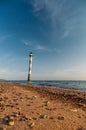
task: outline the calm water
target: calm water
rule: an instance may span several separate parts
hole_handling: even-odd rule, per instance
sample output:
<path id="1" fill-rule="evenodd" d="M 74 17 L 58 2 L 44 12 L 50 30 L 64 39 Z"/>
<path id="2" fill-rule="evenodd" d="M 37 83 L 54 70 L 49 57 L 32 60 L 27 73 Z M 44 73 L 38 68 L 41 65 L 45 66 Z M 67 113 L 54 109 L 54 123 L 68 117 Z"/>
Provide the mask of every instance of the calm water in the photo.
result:
<path id="1" fill-rule="evenodd" d="M 13 80 L 9 81 L 5 81 L 8 82 L 22 84 L 24 84 L 29 85 L 27 84 L 34 85 L 44 86 L 51 87 L 56 87 L 68 89 L 74 89 L 84 91 L 86 91 L 86 81 L 65 81 L 51 80 L 47 81 L 49 80 L 35 80 L 30 83 L 26 82 L 28 81 L 22 80 L 17 81 L 19 80 L 15 81 L 11 81 Z"/>

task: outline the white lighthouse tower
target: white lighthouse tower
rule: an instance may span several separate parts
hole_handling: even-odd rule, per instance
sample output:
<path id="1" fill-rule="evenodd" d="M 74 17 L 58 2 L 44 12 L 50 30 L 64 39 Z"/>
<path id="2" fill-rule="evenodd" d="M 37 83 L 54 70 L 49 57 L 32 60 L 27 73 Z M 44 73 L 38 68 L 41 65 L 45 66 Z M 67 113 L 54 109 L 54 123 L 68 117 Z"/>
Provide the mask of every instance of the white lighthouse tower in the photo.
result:
<path id="1" fill-rule="evenodd" d="M 29 57 L 29 70 L 28 77 L 28 81 L 31 81 L 32 79 L 32 52 L 30 52 Z"/>

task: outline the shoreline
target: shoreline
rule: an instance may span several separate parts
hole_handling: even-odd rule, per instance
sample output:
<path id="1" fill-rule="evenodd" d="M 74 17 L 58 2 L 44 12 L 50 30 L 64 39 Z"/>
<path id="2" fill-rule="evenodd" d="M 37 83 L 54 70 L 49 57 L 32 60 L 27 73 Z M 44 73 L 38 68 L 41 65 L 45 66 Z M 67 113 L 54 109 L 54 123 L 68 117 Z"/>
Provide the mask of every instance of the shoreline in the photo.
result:
<path id="1" fill-rule="evenodd" d="M 71 80 L 67 80 L 57 81 L 59 80 L 55 81 L 56 83 L 55 84 L 51 83 L 55 80 L 48 80 L 50 81 L 45 80 L 47 81 L 35 80 L 37 81 L 33 80 L 30 84 L 28 81 L 24 80 L 11 80 L 13 81 L 9 80 L 5 82 L 8 83 L 17 84 L 26 85 L 35 86 L 39 86 L 40 88 L 40 86 L 44 87 L 48 86 L 46 87 L 50 87 L 53 88 L 51 87 L 57 88 L 68 89 L 72 90 L 70 89 L 84 92 L 86 92 L 86 86 L 85 85 L 83 86 L 82 82 L 85 82 L 86 85 L 86 81 L 77 80 L 76 82 L 76 80 L 72 81 L 74 80 L 69 81 Z M 61 85 L 60 82 L 63 82 Z M 65 82 L 68 82 L 66 85 Z M 78 84 L 75 83 L 79 82 L 78 83 Z M 58 85 L 57 83 L 58 81 Z"/>
<path id="2" fill-rule="evenodd" d="M 7 130 L 15 129 L 16 130 L 31 130 L 29 129 L 38 130 L 80 130 L 85 130 L 86 128 L 86 92 L 85 92 L 74 90 L 59 88 L 44 87 L 24 85 L 9 83 L 0 82 L 0 128 L 4 128 Z M 8 124 L 3 123 L 3 119 L 8 115 L 11 115 L 16 112 L 18 117 L 11 117 L 14 118 L 14 124 L 15 125 L 11 126 Z M 32 127 L 31 125 L 32 123 Z"/>

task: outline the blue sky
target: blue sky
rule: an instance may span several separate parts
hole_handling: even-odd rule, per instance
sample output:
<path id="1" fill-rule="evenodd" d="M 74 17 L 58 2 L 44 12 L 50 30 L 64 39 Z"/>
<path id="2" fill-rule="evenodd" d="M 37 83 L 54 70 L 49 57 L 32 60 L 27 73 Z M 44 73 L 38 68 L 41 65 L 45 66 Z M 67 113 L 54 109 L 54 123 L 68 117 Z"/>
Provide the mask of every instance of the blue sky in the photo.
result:
<path id="1" fill-rule="evenodd" d="M 1 0 L 0 3 L 0 78 L 3 79 L 27 79 L 28 74 L 29 62 L 29 54 L 32 50 L 33 54 L 33 61 L 32 76 L 34 80 L 36 79 L 65 80 L 81 80 L 79 79 L 84 80 L 86 79 L 86 0 Z"/>

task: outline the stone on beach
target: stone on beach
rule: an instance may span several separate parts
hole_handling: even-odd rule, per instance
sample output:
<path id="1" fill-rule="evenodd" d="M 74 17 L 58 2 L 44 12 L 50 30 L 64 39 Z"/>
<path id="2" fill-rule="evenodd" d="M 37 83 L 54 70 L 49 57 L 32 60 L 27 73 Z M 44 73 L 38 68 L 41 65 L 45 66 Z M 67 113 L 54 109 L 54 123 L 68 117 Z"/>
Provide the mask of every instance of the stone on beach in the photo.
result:
<path id="1" fill-rule="evenodd" d="M 20 110 L 23 108 L 19 107 L 16 109 Z"/>
<path id="2" fill-rule="evenodd" d="M 49 119 L 49 116 L 45 115 L 40 115 L 40 118 L 45 119 Z"/>
<path id="3" fill-rule="evenodd" d="M 45 102 L 45 106 L 48 106 L 50 103 L 50 101 L 46 101 L 48 102 Z"/>
<path id="4" fill-rule="evenodd" d="M 3 120 L 5 124 L 7 124 L 9 120 L 8 116 L 7 118 L 6 116 Z"/>
<path id="5" fill-rule="evenodd" d="M 71 109 L 71 111 L 75 112 L 79 111 L 76 109 Z"/>
<path id="6" fill-rule="evenodd" d="M 12 116 L 15 117 L 19 117 L 19 114 L 17 113 L 13 113 Z"/>
<path id="7" fill-rule="evenodd" d="M 8 124 L 11 126 L 15 125 L 14 124 L 14 120 L 10 120 Z"/>
<path id="8" fill-rule="evenodd" d="M 7 115 L 3 120 L 5 124 L 7 124 L 11 126 L 15 125 L 14 124 L 14 117 L 9 115 Z"/>
<path id="9" fill-rule="evenodd" d="M 2 128 L 1 126 L 0 130 L 6 130 L 6 128 Z"/>
<path id="10" fill-rule="evenodd" d="M 31 97 L 34 99 L 38 98 L 37 97 L 36 95 Z"/>
<path id="11" fill-rule="evenodd" d="M 24 119 L 22 120 L 28 121 L 30 117 L 26 115 L 21 117 Z"/>
<path id="12" fill-rule="evenodd" d="M 34 121 L 33 123 L 29 124 L 30 128 L 33 128 L 35 125 Z"/>
<path id="13" fill-rule="evenodd" d="M 64 117 L 62 116 L 58 116 L 58 120 L 64 120 Z"/>
<path id="14" fill-rule="evenodd" d="M 32 117 L 28 117 L 29 120 L 33 120 L 33 118 Z"/>

